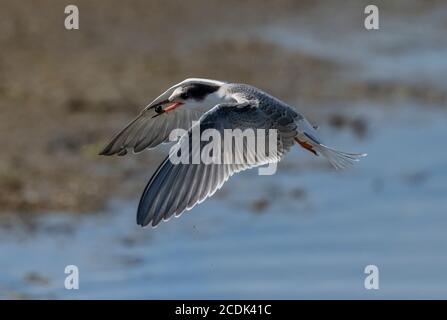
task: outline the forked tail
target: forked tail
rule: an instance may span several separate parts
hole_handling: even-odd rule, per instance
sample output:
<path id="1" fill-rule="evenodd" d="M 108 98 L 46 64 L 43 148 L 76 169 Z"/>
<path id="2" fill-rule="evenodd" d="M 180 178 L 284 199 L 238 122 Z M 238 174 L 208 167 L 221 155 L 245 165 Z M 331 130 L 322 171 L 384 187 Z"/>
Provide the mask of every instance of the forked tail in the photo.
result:
<path id="1" fill-rule="evenodd" d="M 330 163 L 337 169 L 343 169 L 352 166 L 354 163 L 359 161 L 359 159 L 368 155 L 365 153 L 359 154 L 342 152 L 328 147 L 322 144 L 319 144 L 315 146 L 316 151 L 320 153 L 327 158 Z"/>
<path id="2" fill-rule="evenodd" d="M 303 121 L 300 125 L 303 130 L 295 138 L 296 142 L 309 151 L 317 155 L 321 154 L 337 169 L 343 169 L 351 166 L 362 158 L 368 155 L 365 153 L 348 153 L 336 150 L 325 145 L 317 138 L 315 130 L 307 121 Z"/>

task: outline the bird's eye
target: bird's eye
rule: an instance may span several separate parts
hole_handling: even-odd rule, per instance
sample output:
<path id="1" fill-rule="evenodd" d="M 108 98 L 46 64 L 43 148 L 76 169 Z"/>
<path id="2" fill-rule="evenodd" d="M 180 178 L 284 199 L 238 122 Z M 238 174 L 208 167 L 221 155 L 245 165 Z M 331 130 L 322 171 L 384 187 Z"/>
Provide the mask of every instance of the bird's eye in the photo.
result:
<path id="1" fill-rule="evenodd" d="M 187 100 L 189 97 L 189 93 L 187 92 L 183 92 L 185 93 L 182 93 L 180 97 L 184 100 Z"/>

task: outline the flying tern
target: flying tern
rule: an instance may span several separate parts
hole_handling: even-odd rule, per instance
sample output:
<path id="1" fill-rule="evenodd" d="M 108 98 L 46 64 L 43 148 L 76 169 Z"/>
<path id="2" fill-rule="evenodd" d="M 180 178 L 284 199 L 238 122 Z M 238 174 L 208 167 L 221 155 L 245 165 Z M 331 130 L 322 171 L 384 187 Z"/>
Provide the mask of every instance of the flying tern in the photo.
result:
<path id="1" fill-rule="evenodd" d="M 154 173 L 143 192 L 139 204 L 137 214 L 137 223 L 142 226 L 150 224 L 154 227 L 163 220 L 167 220 L 173 216 L 178 216 L 214 194 L 230 176 L 240 171 L 278 161 L 295 143 L 315 155 L 323 155 L 336 169 L 345 168 L 367 155 L 342 152 L 329 147 L 323 143 L 316 130 L 302 114 L 286 103 L 261 90 L 249 85 L 197 78 L 189 78 L 171 87 L 153 101 L 131 122 L 112 138 L 111 142 L 102 150 L 101 155 L 125 155 L 130 150 L 136 153 L 152 148 L 169 141 L 170 133 L 175 129 L 187 130 L 183 137 L 177 142 L 178 146 L 191 140 L 195 125 L 202 132 L 207 129 L 213 129 L 223 134 L 226 129 L 256 129 L 274 130 L 277 134 L 275 154 L 250 156 L 251 161 L 234 163 L 175 163 L 171 161 L 176 152 L 171 152 Z M 234 150 L 235 158 L 244 159 L 243 152 L 240 149 Z M 195 152 L 192 148 L 188 148 L 189 156 Z"/>

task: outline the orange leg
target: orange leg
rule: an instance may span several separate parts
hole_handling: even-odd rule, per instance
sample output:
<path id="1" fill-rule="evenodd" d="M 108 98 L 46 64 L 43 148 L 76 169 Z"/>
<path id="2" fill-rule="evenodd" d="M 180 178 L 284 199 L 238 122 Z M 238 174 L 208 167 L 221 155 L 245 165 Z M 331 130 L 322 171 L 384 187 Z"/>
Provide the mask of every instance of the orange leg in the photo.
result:
<path id="1" fill-rule="evenodd" d="M 305 149 L 311 152 L 316 155 L 318 155 L 316 151 L 313 149 L 312 145 L 306 142 L 307 141 L 302 141 L 297 138 L 295 138 L 295 141 L 299 144 Z"/>

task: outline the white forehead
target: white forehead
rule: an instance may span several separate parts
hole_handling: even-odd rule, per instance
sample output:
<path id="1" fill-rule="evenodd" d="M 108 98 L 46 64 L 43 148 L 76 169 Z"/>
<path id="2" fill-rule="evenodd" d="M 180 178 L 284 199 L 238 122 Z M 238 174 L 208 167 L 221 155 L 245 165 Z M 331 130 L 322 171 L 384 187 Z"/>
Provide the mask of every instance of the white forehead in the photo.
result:
<path id="1" fill-rule="evenodd" d="M 181 94 L 183 92 L 183 88 L 184 87 L 180 86 L 176 88 L 172 93 L 170 97 L 176 96 Z"/>
<path id="2" fill-rule="evenodd" d="M 174 86 L 174 87 L 179 86 L 190 83 L 199 83 L 220 86 L 226 83 L 221 81 L 211 79 L 201 78 L 189 78 L 181 82 Z"/>

